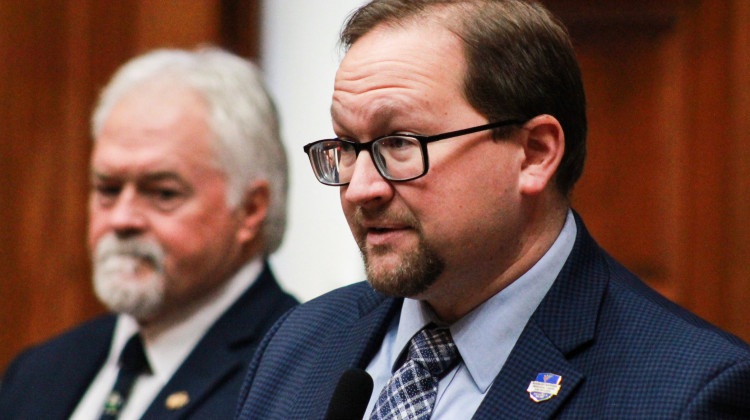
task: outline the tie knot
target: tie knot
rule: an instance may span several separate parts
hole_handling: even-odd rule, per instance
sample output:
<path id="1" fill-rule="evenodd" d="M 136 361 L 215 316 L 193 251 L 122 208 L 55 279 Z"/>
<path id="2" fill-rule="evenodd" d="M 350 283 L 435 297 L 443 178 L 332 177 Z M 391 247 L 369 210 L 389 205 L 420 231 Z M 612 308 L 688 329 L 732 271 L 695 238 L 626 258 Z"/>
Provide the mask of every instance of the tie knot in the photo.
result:
<path id="1" fill-rule="evenodd" d="M 149 372 L 150 368 L 144 349 L 140 334 L 135 334 L 128 341 L 122 351 L 119 361 L 121 370 L 134 373 Z"/>
<path id="2" fill-rule="evenodd" d="M 422 330 L 411 339 L 409 347 L 409 358 L 422 366 L 429 371 L 431 375 L 440 378 L 452 368 L 459 361 L 459 355 L 457 347 L 453 340 L 450 332 L 448 328 L 428 327 Z"/>

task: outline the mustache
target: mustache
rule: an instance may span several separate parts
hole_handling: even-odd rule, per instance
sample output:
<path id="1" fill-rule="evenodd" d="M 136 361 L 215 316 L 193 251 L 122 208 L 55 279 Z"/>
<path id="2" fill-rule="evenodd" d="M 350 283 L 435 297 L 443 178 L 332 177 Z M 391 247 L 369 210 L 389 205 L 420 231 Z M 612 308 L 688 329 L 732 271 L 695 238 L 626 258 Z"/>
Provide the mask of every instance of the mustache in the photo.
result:
<path id="1" fill-rule="evenodd" d="M 367 223 L 371 224 L 373 223 L 394 224 L 411 228 L 421 233 L 421 226 L 419 221 L 412 213 L 405 211 L 399 211 L 391 209 L 370 209 L 366 210 L 361 207 L 357 207 L 354 212 L 352 220 L 357 227 L 361 229 Z"/>
<path id="2" fill-rule="evenodd" d="M 160 244 L 156 241 L 139 238 L 120 239 L 113 235 L 107 235 L 100 240 L 97 244 L 94 254 L 95 263 L 101 264 L 113 258 L 127 256 L 147 261 L 158 270 L 163 269 L 163 264 L 165 252 Z"/>

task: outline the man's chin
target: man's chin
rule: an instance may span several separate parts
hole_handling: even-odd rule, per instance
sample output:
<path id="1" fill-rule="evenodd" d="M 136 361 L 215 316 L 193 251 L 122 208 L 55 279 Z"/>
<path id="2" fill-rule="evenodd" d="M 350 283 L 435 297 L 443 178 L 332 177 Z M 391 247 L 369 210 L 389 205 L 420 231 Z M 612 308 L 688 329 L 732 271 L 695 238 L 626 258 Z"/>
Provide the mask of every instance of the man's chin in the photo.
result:
<path id="1" fill-rule="evenodd" d="M 95 279 L 95 291 L 100 302 L 113 312 L 129 314 L 140 321 L 152 318 L 155 314 L 159 312 L 163 304 L 164 293 L 162 285 L 154 277 L 146 278 L 139 276 L 120 276 L 116 278 Z"/>
<path id="2" fill-rule="evenodd" d="M 131 273 L 125 274 L 121 274 L 111 275 L 110 277 L 109 283 L 111 287 L 126 287 L 128 288 L 143 287 L 153 281 L 154 281 L 155 274 L 153 271 L 148 273 L 139 273 L 135 275 Z"/>
<path id="3" fill-rule="evenodd" d="M 368 281 L 374 289 L 385 296 L 394 297 L 415 298 L 425 293 L 435 281 L 437 277 L 429 265 L 421 265 L 422 261 L 406 261 L 399 259 L 396 261 L 379 261 L 376 257 L 376 262 L 365 265 Z"/>

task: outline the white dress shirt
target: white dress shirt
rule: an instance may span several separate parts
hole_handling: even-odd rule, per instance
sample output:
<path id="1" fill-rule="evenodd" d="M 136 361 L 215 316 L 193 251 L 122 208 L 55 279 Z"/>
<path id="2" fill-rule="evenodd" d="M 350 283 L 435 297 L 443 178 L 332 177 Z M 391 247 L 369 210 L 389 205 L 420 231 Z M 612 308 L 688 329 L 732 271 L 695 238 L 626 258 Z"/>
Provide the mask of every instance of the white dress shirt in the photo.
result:
<path id="1" fill-rule="evenodd" d="M 431 419 L 468 419 L 473 416 L 508 357 L 531 316 L 554 282 L 573 248 L 577 231 L 572 211 L 569 210 L 563 229 L 550 249 L 535 265 L 515 281 L 450 326 L 451 333 L 461 355 L 461 362 L 439 381 L 437 395 Z M 392 375 L 400 366 L 401 355 L 414 335 L 431 322 L 440 324 L 428 306 L 417 300 L 405 299 L 399 317 L 395 317 L 387 332 L 381 347 L 366 369 L 373 378 L 374 384 L 373 392 L 364 418 L 368 419 L 378 397 Z M 506 390 L 506 392 L 526 393 L 526 389 Z"/>
<path id="2" fill-rule="evenodd" d="M 187 316 L 172 324 L 163 326 L 155 325 L 141 331 L 146 354 L 152 371 L 151 375 L 142 375 L 136 380 L 126 403 L 121 412 L 119 420 L 133 420 L 140 419 L 155 398 L 207 331 L 230 306 L 255 282 L 263 267 L 263 260 L 259 257 L 254 259 L 243 267 L 219 290 L 200 304 Z M 115 383 L 119 370 L 117 363 L 121 352 L 129 338 L 140 330 L 135 318 L 121 313 L 118 317 L 108 357 L 71 416 L 71 420 L 94 420 L 99 418 L 109 394 Z"/>

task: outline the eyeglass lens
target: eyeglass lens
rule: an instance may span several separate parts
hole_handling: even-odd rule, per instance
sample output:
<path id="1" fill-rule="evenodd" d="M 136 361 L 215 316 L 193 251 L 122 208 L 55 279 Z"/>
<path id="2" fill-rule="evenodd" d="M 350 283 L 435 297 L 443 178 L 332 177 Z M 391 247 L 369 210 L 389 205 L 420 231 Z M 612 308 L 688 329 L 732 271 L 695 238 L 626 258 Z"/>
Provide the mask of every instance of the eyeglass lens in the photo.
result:
<path id="1" fill-rule="evenodd" d="M 419 141 L 414 138 L 406 136 L 389 136 L 376 140 L 371 147 L 371 157 L 380 174 L 387 179 L 396 181 L 409 179 L 421 175 L 424 170 L 424 162 Z M 316 143 L 310 150 L 310 158 L 315 174 L 321 182 L 328 184 L 344 184 L 349 182 L 353 174 L 357 156 L 357 152 L 352 144 L 335 139 Z"/>

